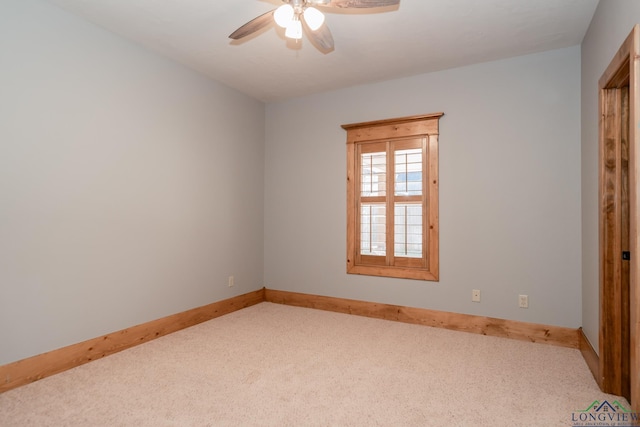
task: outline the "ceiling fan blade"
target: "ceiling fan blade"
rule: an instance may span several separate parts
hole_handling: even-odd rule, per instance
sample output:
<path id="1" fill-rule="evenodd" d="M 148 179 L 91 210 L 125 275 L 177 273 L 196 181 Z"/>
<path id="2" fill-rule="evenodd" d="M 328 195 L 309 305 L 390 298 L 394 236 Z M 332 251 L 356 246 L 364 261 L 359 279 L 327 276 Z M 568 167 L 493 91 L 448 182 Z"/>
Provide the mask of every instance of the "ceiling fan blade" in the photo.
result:
<path id="1" fill-rule="evenodd" d="M 331 0 L 329 1 L 321 1 L 317 4 L 330 7 L 347 8 L 372 8 L 389 6 L 398 5 L 401 0 Z"/>
<path id="2" fill-rule="evenodd" d="M 303 18 L 304 27 L 307 35 L 311 41 L 320 51 L 324 53 L 328 53 L 334 50 L 334 41 L 331 33 L 326 23 L 325 23 L 315 31 L 311 30 Z"/>
<path id="3" fill-rule="evenodd" d="M 230 35 L 229 34 L 229 38 L 236 40 L 240 39 L 258 31 L 273 22 L 273 15 L 275 10 L 272 10 L 263 14 L 248 22 L 239 28 Z"/>

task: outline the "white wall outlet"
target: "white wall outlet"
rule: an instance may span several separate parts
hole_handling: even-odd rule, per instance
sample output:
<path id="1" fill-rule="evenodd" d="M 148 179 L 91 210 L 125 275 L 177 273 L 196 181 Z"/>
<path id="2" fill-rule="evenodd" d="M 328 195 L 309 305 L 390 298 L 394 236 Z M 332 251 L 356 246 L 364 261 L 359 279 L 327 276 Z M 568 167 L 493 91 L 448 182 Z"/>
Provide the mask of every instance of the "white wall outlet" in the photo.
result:
<path id="1" fill-rule="evenodd" d="M 528 303 L 528 295 L 519 295 L 519 307 L 522 308 L 528 308 L 529 304 Z"/>
<path id="2" fill-rule="evenodd" d="M 476 289 L 472 290 L 472 301 L 475 302 L 480 302 L 480 290 L 474 290 Z"/>
<path id="3" fill-rule="evenodd" d="M 233 287 L 234 285 L 234 276 L 229 276 L 228 279 L 228 285 L 229 287 Z"/>

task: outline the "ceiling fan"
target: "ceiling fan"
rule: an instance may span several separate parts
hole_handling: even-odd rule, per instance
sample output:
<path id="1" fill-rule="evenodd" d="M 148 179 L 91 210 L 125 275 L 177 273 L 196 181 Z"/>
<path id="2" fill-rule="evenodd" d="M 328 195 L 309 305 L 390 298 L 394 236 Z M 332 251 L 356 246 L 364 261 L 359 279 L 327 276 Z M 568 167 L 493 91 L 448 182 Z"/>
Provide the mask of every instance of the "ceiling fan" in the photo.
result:
<path id="1" fill-rule="evenodd" d="M 395 5 L 399 4 L 400 0 L 281 0 L 286 3 L 277 8 L 257 17 L 243 25 L 231 34 L 229 38 L 236 40 L 243 38 L 260 30 L 274 21 L 281 27 L 286 29 L 285 36 L 295 40 L 301 39 L 303 28 L 310 39 L 321 51 L 328 52 L 334 49 L 334 43 L 332 35 L 328 27 L 325 23 L 325 18 L 322 12 L 314 6 L 333 8 L 375 8 Z"/>

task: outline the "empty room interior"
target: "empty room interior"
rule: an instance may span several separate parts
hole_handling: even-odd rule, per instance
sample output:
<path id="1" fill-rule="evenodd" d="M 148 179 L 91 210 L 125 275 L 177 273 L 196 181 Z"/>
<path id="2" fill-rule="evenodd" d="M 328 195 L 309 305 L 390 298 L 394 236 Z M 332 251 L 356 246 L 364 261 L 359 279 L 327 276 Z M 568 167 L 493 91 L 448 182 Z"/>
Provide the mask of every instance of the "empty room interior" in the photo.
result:
<path id="1" fill-rule="evenodd" d="M 0 425 L 583 425 L 608 402 L 618 416 L 640 412 L 639 320 L 636 155 L 639 5 L 638 0 L 516 0 L 284 1 L 303 25 L 302 38 L 271 22 L 281 0 L 1 0 L 0 5 Z M 318 31 L 309 29 L 308 8 L 322 11 L 326 19 Z M 558 386 L 544 382 L 576 370 Z M 618 207 L 622 208 L 622 238 L 616 233 Z M 229 38 L 248 21 L 250 34 Z M 146 392 L 164 395 L 133 405 Z M 381 172 L 375 162 L 381 157 L 393 159 Z M 382 217 L 382 240 L 371 230 Z M 409 172 L 414 151 L 421 172 Z M 426 371 L 438 359 L 437 378 Z M 189 403 L 163 401 L 178 394 Z"/>

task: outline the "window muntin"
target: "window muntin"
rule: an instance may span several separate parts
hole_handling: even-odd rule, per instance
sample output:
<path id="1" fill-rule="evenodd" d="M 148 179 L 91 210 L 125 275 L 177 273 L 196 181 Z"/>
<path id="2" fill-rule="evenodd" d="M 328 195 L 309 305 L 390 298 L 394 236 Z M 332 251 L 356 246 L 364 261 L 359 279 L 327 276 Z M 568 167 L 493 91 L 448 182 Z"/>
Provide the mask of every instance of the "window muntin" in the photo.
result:
<path id="1" fill-rule="evenodd" d="M 422 166 L 423 162 L 422 155 L 422 148 L 417 149 L 399 150 L 395 152 L 395 195 L 422 195 Z"/>
<path id="2" fill-rule="evenodd" d="M 394 257 L 422 258 L 423 254 L 423 235 L 422 231 L 423 215 L 422 204 L 418 203 L 396 203 L 394 209 L 395 214 L 394 223 Z"/>
<path id="3" fill-rule="evenodd" d="M 367 197 L 380 196 L 386 196 L 386 152 L 366 152 L 361 155 L 361 176 L 360 180 L 361 186 L 361 196 Z"/>
<path id="4" fill-rule="evenodd" d="M 362 255 L 383 256 L 386 254 L 386 205 L 378 203 L 374 204 L 369 203 L 367 204 L 361 204 L 360 213 L 361 234 L 360 243 L 360 252 Z"/>

